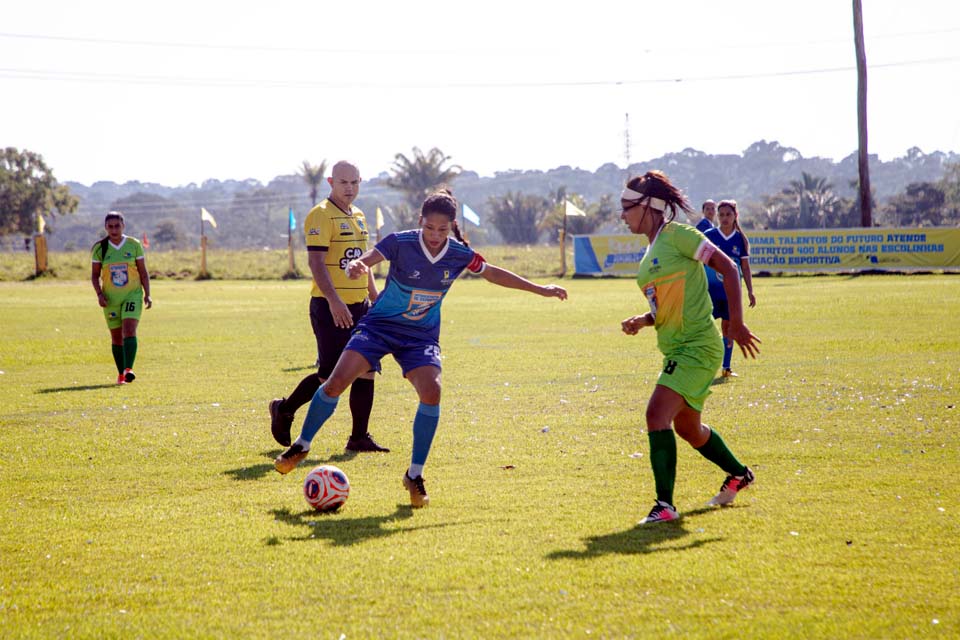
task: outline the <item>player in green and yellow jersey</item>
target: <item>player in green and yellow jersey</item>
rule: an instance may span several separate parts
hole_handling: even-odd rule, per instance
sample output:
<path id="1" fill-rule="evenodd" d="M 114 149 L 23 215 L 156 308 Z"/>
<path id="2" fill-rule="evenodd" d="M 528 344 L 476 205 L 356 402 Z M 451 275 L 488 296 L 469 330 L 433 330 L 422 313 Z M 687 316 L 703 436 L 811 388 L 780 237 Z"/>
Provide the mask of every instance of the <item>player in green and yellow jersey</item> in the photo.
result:
<path id="1" fill-rule="evenodd" d="M 283 446 L 291 446 L 291 426 L 296 410 L 311 401 L 322 383 L 329 377 L 352 333 L 355 325 L 366 313 L 378 294 L 372 273 L 362 280 L 352 280 L 345 274 L 346 265 L 366 252 L 369 233 L 363 212 L 352 204 L 359 193 L 361 178 L 357 167 L 346 161 L 339 161 L 333 167 L 328 181 L 331 187 L 330 196 L 318 204 L 308 213 L 304 226 L 309 265 L 313 279 L 310 307 L 310 318 L 317 345 L 318 371 L 305 377 L 288 397 L 274 399 L 268 405 L 271 421 L 271 432 L 275 440 Z M 367 429 L 374 399 L 374 372 L 370 371 L 356 379 L 351 386 L 349 403 L 353 420 L 351 435 L 345 449 L 354 452 L 386 452 L 390 450 L 375 442 Z"/>
<path id="2" fill-rule="evenodd" d="M 635 335 L 645 326 L 655 326 L 659 350 L 663 353 L 663 368 L 646 408 L 646 418 L 657 497 L 654 507 L 641 524 L 670 521 L 680 518 L 673 501 L 677 456 L 675 431 L 701 454 L 728 474 L 719 492 L 708 504 L 725 505 L 733 501 L 738 491 L 745 489 L 755 480 L 753 472 L 737 460 L 717 432 L 701 422 L 703 406 L 723 354 L 721 337 L 712 319 L 712 304 L 708 291 L 704 263 L 723 274 L 728 298 L 730 321 L 728 335 L 739 344 L 745 356 L 757 357 L 759 340 L 743 323 L 737 266 L 697 229 L 674 221 L 678 209 L 690 213 L 690 207 L 682 193 L 660 171 L 649 171 L 644 176 L 631 178 L 621 196 L 622 218 L 632 233 L 647 235 L 649 245 L 640 263 L 637 281 L 650 306 L 650 312 L 626 319 L 621 323 L 624 334 Z"/>
<path id="3" fill-rule="evenodd" d="M 113 355 L 118 372 L 117 384 L 125 384 L 133 381 L 136 377 L 133 370 L 138 344 L 136 333 L 142 309 L 151 307 L 150 284 L 143 247 L 135 238 L 124 235 L 125 221 L 122 213 L 111 211 L 106 215 L 104 224 L 107 235 L 93 246 L 91 279 L 99 304 L 103 309 L 111 338 Z"/>

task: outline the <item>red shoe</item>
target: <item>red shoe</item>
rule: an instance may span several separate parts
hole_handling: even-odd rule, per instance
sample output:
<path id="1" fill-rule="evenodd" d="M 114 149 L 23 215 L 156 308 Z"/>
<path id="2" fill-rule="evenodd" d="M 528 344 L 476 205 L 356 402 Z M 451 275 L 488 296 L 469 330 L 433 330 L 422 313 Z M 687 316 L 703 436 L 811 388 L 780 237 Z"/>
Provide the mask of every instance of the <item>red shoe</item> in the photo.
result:
<path id="1" fill-rule="evenodd" d="M 124 374 L 121 372 L 118 376 L 116 385 L 122 385 L 126 384 L 126 380 Z"/>

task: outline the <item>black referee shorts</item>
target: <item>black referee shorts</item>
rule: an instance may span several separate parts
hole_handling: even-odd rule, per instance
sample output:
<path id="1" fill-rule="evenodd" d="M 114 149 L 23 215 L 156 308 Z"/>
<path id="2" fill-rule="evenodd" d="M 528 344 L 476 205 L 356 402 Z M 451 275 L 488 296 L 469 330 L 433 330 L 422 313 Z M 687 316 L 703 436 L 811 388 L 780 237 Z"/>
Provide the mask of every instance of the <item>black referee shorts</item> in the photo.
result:
<path id="1" fill-rule="evenodd" d="M 316 338 L 319 361 L 318 376 L 323 379 L 328 378 L 332 372 L 357 323 L 367 312 L 370 307 L 368 300 L 347 305 L 354 322 L 354 326 L 346 329 L 336 326 L 332 317 L 327 299 L 323 297 L 311 297 L 310 308 L 310 316 L 312 328 Z"/>

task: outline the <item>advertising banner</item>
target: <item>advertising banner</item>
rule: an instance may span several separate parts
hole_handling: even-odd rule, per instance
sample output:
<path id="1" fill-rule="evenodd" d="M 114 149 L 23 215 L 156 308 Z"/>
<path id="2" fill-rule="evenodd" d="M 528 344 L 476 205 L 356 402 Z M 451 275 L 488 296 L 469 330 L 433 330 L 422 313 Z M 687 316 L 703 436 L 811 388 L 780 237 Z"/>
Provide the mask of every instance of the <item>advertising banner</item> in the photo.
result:
<path id="1" fill-rule="evenodd" d="M 871 228 L 779 231 L 746 231 L 750 246 L 750 264 L 752 272 L 850 271 L 870 270 L 960 269 L 960 228 L 926 228 L 892 229 Z M 646 248 L 646 237 L 641 235 L 608 235 L 604 236 L 574 236 L 574 261 L 576 275 L 634 275 Z"/>

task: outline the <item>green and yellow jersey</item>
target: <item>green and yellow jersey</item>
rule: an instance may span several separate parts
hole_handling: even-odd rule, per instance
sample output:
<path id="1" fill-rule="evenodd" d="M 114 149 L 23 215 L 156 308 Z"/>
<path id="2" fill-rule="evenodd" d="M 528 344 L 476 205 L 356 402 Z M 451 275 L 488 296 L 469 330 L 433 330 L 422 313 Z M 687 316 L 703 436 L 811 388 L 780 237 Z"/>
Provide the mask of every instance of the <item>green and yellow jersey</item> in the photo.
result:
<path id="1" fill-rule="evenodd" d="M 662 227 L 641 260 L 637 278 L 637 283 L 646 296 L 655 319 L 659 350 L 665 355 L 704 345 L 715 347 L 721 338 L 712 317 L 712 306 L 703 265 L 716 249 L 699 230 L 681 223 L 669 222 Z"/>
<path id="2" fill-rule="evenodd" d="M 92 262 L 101 264 L 101 286 L 107 300 L 108 305 L 115 305 L 133 295 L 143 294 L 139 271 L 135 262 L 139 259 L 145 259 L 144 251 L 140 242 L 134 238 L 124 235 L 121 242 L 118 246 L 107 240 L 105 256 L 101 254 L 102 242 L 97 242 L 92 248 Z"/>
<path id="3" fill-rule="evenodd" d="M 326 251 L 325 264 L 337 293 L 346 304 L 361 302 L 367 297 L 367 278 L 352 280 L 346 275 L 345 269 L 348 262 L 361 256 L 367 250 L 368 231 L 362 211 L 353 205 L 349 211 L 344 211 L 327 198 L 313 208 L 308 214 L 304 224 L 305 239 L 308 252 L 313 251 Z M 314 280 L 311 293 L 312 297 L 323 297 L 323 293 Z"/>

